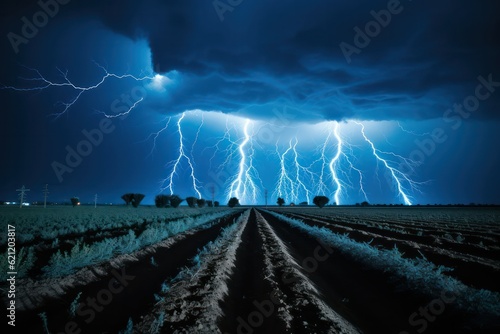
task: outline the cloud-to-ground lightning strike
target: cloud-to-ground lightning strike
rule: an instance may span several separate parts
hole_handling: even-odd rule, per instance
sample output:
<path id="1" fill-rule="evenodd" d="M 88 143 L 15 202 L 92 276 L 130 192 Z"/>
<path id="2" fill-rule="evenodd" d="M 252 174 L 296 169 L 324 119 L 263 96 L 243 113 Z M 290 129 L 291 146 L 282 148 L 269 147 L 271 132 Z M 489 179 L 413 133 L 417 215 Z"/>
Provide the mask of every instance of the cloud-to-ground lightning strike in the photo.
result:
<path id="1" fill-rule="evenodd" d="M 290 177 L 287 166 L 286 159 L 287 154 L 292 150 L 292 140 L 290 140 L 288 148 L 281 154 L 279 152 L 278 141 L 276 144 L 276 155 L 278 156 L 280 164 L 280 171 L 277 183 L 275 189 L 272 196 L 277 198 L 278 197 L 284 198 L 285 202 L 289 203 L 293 201 L 297 196 L 295 192 L 294 180 Z"/>
<path id="2" fill-rule="evenodd" d="M 297 188 L 302 188 L 305 196 L 307 203 L 311 203 L 311 191 L 307 187 L 305 183 L 307 179 L 308 180 L 314 180 L 314 174 L 307 168 L 301 165 L 298 160 L 299 156 L 297 149 L 298 141 L 297 137 L 295 137 L 295 142 L 292 148 L 294 155 L 294 165 L 296 172 Z M 296 202 L 300 202 L 298 196 L 295 200 Z M 306 175 L 304 182 L 302 175 Z M 299 189 L 297 189 L 297 195 L 299 195 Z"/>
<path id="3" fill-rule="evenodd" d="M 280 172 L 275 190 L 273 193 L 273 197 L 281 197 L 288 203 L 299 203 L 305 200 L 309 203 L 311 203 L 311 195 L 312 193 L 306 184 L 308 181 L 312 184 L 314 180 L 315 174 L 310 171 L 310 167 L 304 167 L 299 161 L 299 154 L 297 148 L 299 141 L 297 137 L 290 139 L 286 150 L 280 155 L 278 141 L 276 144 L 276 154 L 278 157 L 280 164 Z M 293 152 L 293 157 L 290 163 L 292 171 L 288 171 L 287 155 Z M 295 176 L 291 177 L 293 170 Z"/>
<path id="4" fill-rule="evenodd" d="M 43 76 L 38 70 L 27 67 L 27 69 L 36 73 L 36 76 L 31 78 L 20 78 L 26 81 L 41 83 L 37 86 L 25 88 L 20 88 L 12 86 L 1 86 L 0 89 L 5 89 L 19 91 L 38 91 L 45 90 L 51 87 L 67 87 L 75 91 L 76 95 L 67 102 L 59 102 L 63 107 L 62 111 L 52 114 L 56 119 L 65 114 L 81 97 L 84 93 L 98 88 L 110 78 L 123 79 L 132 79 L 139 82 L 149 80 L 153 81 L 157 79 L 158 74 L 154 76 L 135 76 L 131 74 L 125 74 L 119 75 L 114 73 L 108 72 L 108 70 L 100 64 L 96 63 L 97 66 L 104 71 L 104 74 L 97 83 L 89 86 L 81 86 L 74 83 L 68 78 L 68 72 L 57 69 L 61 75 L 63 80 L 59 82 L 52 81 Z M 118 117 L 127 114 L 144 100 L 141 98 L 132 105 L 129 110 L 118 115 L 106 115 L 106 117 Z"/>
<path id="5" fill-rule="evenodd" d="M 396 183 L 397 190 L 399 195 L 403 200 L 405 205 L 412 205 L 411 199 L 406 193 L 407 191 L 402 184 L 405 180 L 409 184 L 412 189 L 417 189 L 417 185 L 418 183 L 412 180 L 405 174 L 399 170 L 391 166 L 389 161 L 381 157 L 380 154 L 387 153 L 377 149 L 371 140 L 369 140 L 365 133 L 365 128 L 363 124 L 356 121 L 355 123 L 361 126 L 361 133 L 364 139 L 370 146 L 373 154 L 377 160 L 383 163 L 383 164 L 389 171 L 393 181 Z M 389 152 L 392 156 L 398 156 L 393 153 Z"/>
<path id="6" fill-rule="evenodd" d="M 186 160 L 189 167 L 193 190 L 196 192 L 199 199 L 203 198 L 199 189 L 200 188 L 198 184 L 199 182 L 195 176 L 195 170 L 194 165 L 190 157 L 185 153 L 184 138 L 181 123 L 185 116 L 183 112 L 177 122 L 177 128 L 179 136 L 179 143 L 178 156 L 172 163 L 172 170 L 168 177 L 162 182 L 163 185 L 167 184 L 164 188 L 162 185 L 162 191 L 169 189 L 170 194 L 174 194 L 174 177 L 177 175 L 178 169 L 182 159 Z"/>
<path id="7" fill-rule="evenodd" d="M 331 173 L 332 179 L 336 187 L 334 194 L 334 200 L 337 205 L 340 205 L 340 198 L 342 191 L 342 183 L 338 176 L 338 172 L 337 172 L 340 168 L 339 160 L 342 154 L 342 145 L 343 143 L 339 133 L 339 123 L 335 121 L 334 128 L 334 135 L 337 141 L 337 147 L 335 156 L 332 159 L 329 164 L 329 168 Z"/>
<path id="8" fill-rule="evenodd" d="M 320 157 L 306 167 L 300 163 L 298 149 L 299 139 L 296 137 L 288 142 L 288 147 L 280 154 L 277 141 L 276 149 L 279 165 L 279 172 L 273 196 L 282 197 L 289 203 L 305 200 L 310 204 L 312 194 L 326 194 L 330 191 L 326 181 L 326 171 L 329 170 L 334 188 L 333 201 L 339 206 L 343 201 L 347 188 L 353 188 L 350 178 L 350 171 L 355 171 L 359 177 L 359 191 L 367 202 L 368 197 L 363 184 L 364 176 L 363 171 L 355 166 L 355 158 L 349 142 L 344 140 L 340 134 L 340 125 L 337 121 L 328 123 L 332 127 L 320 148 Z M 239 155 L 238 173 L 232 178 L 226 192 L 229 197 L 238 197 L 242 203 L 254 204 L 258 203 L 258 192 L 257 181 L 263 182 L 259 179 L 257 167 L 254 162 L 255 149 L 250 130 L 252 123 L 249 119 L 245 120 L 243 131 L 244 136 L 241 142 L 233 141 L 229 130 L 237 128 L 229 126 L 226 117 L 226 129 L 223 137 L 219 139 L 213 147 L 217 150 L 210 159 L 210 166 L 217 152 L 221 152 L 226 156 L 218 170 L 228 166 Z M 151 87 L 164 90 L 163 83 L 171 79 L 160 74 L 139 76 L 128 74 L 119 75 L 110 72 L 104 67 L 95 63 L 104 73 L 95 84 L 87 86 L 78 85 L 69 79 L 68 72 L 57 69 L 63 78 L 59 81 L 49 80 L 36 69 L 26 68 L 36 74 L 33 78 L 20 78 L 35 84 L 31 87 L 20 88 L 12 86 L 1 86 L 0 89 L 19 91 L 42 91 L 51 88 L 69 88 L 77 94 L 65 102 L 58 102 L 63 107 L 61 111 L 51 115 L 57 118 L 68 112 L 86 92 L 96 90 L 109 79 L 130 79 L 138 82 L 149 81 Z M 368 143 L 375 158 L 385 166 L 391 179 L 395 183 L 398 195 L 407 206 L 413 204 L 407 190 L 418 191 L 419 183 L 412 180 L 400 170 L 394 167 L 394 162 L 384 157 L 390 156 L 403 161 L 412 169 L 419 163 L 391 152 L 387 152 L 377 149 L 372 141 L 366 136 L 364 125 L 357 121 L 353 121 L 360 126 L 364 141 Z M 201 121 L 191 145 L 191 151 L 187 152 L 181 124 L 187 113 L 182 113 L 177 122 L 177 131 L 179 135 L 178 157 L 170 163 L 172 169 L 167 178 L 162 181 L 162 191 L 168 189 L 172 195 L 174 191 L 174 179 L 178 173 L 184 158 L 189 168 L 192 187 L 197 196 L 201 199 L 200 182 L 196 176 L 193 152 L 198 141 L 204 123 L 203 112 L 201 116 Z M 101 113 L 108 118 L 116 118 L 128 115 L 144 101 L 144 97 L 140 97 L 136 102 L 130 103 L 128 109 L 117 114 Z M 149 136 L 154 138 L 152 152 L 156 147 L 157 137 L 169 127 L 170 116 L 164 127 Z M 329 156 L 330 141 L 334 137 L 336 141 L 333 156 Z M 406 130 L 398 121 L 397 126 L 405 133 L 420 136 L 425 135 Z M 219 147 L 224 143 L 228 145 L 221 151 Z M 319 174 L 314 168 L 320 163 Z"/>
<path id="9" fill-rule="evenodd" d="M 250 203 L 257 204 L 258 190 L 255 179 L 260 180 L 253 163 L 254 150 L 251 136 L 249 132 L 249 127 L 251 122 L 248 118 L 243 126 L 244 137 L 243 141 L 239 144 L 238 149 L 240 160 L 238 167 L 238 172 L 229 186 L 227 193 L 227 198 L 236 197 L 243 203 Z"/>
<path id="10" fill-rule="evenodd" d="M 363 195 L 366 202 L 369 202 L 369 200 L 364 188 L 363 181 L 363 173 L 360 169 L 356 168 L 352 162 L 347 154 L 343 153 L 343 155 L 348 164 L 349 168 L 357 172 L 359 176 L 359 190 Z M 352 151 L 351 149 L 351 153 L 350 155 L 353 156 Z"/>
<path id="11" fill-rule="evenodd" d="M 329 188 L 325 182 L 326 175 L 325 170 L 328 165 L 328 160 L 326 155 L 326 151 L 333 131 L 329 130 L 326 138 L 320 148 L 316 149 L 320 152 L 320 156 L 317 160 L 313 161 L 309 167 L 310 170 L 315 165 L 319 163 L 321 167 L 320 168 L 320 172 L 317 180 L 315 184 L 316 192 L 319 195 L 325 196 L 329 192 Z"/>

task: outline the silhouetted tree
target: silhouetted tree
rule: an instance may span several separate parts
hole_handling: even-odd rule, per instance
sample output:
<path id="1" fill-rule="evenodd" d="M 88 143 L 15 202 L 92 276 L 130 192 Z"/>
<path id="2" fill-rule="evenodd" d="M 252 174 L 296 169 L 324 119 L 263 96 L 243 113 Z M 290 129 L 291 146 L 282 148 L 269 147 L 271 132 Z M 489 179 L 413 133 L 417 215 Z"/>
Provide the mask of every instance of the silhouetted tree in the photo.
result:
<path id="1" fill-rule="evenodd" d="M 192 197 L 187 197 L 186 200 L 187 203 L 190 208 L 194 208 L 196 206 L 197 198 L 190 196 Z"/>
<path id="2" fill-rule="evenodd" d="M 180 205 L 182 201 L 185 201 L 179 197 L 179 196 L 175 194 L 170 196 L 170 205 L 175 208 L 176 208 Z"/>
<path id="3" fill-rule="evenodd" d="M 370 205 L 367 201 L 363 201 L 361 204 L 362 207 L 366 207 Z"/>
<path id="4" fill-rule="evenodd" d="M 214 207 L 219 207 L 220 204 L 219 201 L 214 201 Z"/>
<path id="5" fill-rule="evenodd" d="M 196 204 L 197 202 L 197 206 L 200 208 L 203 208 L 205 206 L 206 202 L 204 199 L 197 199 Z"/>
<path id="6" fill-rule="evenodd" d="M 136 208 L 138 207 L 145 196 L 146 195 L 142 194 L 136 193 L 137 194 L 133 194 L 132 198 L 131 203 L 132 204 L 134 208 Z"/>
<path id="7" fill-rule="evenodd" d="M 155 197 L 155 203 L 156 207 L 160 208 L 164 208 L 169 206 L 170 204 L 170 196 L 168 195 L 160 194 Z"/>
<path id="8" fill-rule="evenodd" d="M 121 196 L 121 197 L 125 202 L 127 206 L 131 203 L 132 199 L 134 194 L 132 193 L 127 193 Z"/>
<path id="9" fill-rule="evenodd" d="M 207 200 L 206 203 L 208 207 L 213 207 L 213 201 L 211 200 Z"/>
<path id="10" fill-rule="evenodd" d="M 232 208 L 239 205 L 239 199 L 235 197 L 231 197 L 233 198 L 230 198 L 228 202 L 228 206 Z"/>
<path id="11" fill-rule="evenodd" d="M 285 204 L 285 200 L 283 198 L 279 197 L 277 200 L 277 203 L 280 207 Z"/>
<path id="12" fill-rule="evenodd" d="M 73 208 L 74 207 L 80 204 L 79 198 L 77 197 L 73 197 L 70 199 L 72 206 L 73 204 Z"/>
<path id="13" fill-rule="evenodd" d="M 320 208 L 324 207 L 329 201 L 329 198 L 325 196 L 316 196 L 315 198 L 314 196 L 313 203 L 316 205 Z"/>

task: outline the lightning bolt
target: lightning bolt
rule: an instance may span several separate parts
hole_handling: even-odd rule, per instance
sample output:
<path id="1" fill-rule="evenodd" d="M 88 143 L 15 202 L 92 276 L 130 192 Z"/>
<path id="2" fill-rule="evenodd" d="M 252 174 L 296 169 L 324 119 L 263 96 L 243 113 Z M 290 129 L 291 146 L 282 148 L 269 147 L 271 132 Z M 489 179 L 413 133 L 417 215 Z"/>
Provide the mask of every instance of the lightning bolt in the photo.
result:
<path id="1" fill-rule="evenodd" d="M 131 74 L 125 74 L 119 75 L 108 71 L 107 69 L 96 62 L 94 62 L 104 73 L 100 79 L 95 84 L 88 86 L 83 86 L 73 83 L 68 76 L 68 71 L 63 71 L 56 67 L 62 78 L 60 81 L 51 81 L 41 74 L 39 70 L 23 66 L 30 71 L 34 72 L 36 75 L 30 78 L 20 78 L 20 79 L 31 82 L 35 82 L 38 84 L 33 87 L 24 88 L 20 88 L 12 86 L 1 86 L 0 89 L 19 91 L 42 91 L 53 87 L 57 88 L 66 87 L 71 89 L 76 93 L 74 97 L 65 102 L 59 102 L 57 103 L 63 107 L 61 112 L 50 114 L 56 118 L 56 119 L 63 115 L 70 110 L 86 92 L 98 89 L 102 85 L 109 79 L 113 78 L 118 79 L 131 79 L 139 82 L 148 80 L 153 82 L 158 75 L 154 76 L 149 75 L 143 76 L 135 76 Z M 122 116 L 128 113 L 144 100 L 141 98 L 130 107 L 128 111 L 124 112 L 119 115 L 105 115 L 109 118 Z"/>
<path id="2" fill-rule="evenodd" d="M 310 169 L 314 166 L 320 163 L 320 170 L 317 182 L 315 188 L 317 189 L 317 193 L 321 195 L 326 195 L 329 191 L 328 187 L 325 182 L 325 170 L 328 165 L 328 160 L 326 156 L 326 151 L 328 147 L 332 133 L 332 131 L 328 131 L 328 134 L 322 145 L 316 150 L 320 152 L 320 156 L 317 160 L 313 161 L 309 167 Z"/>
<path id="3" fill-rule="evenodd" d="M 201 121 L 199 126 L 195 135 L 195 137 L 191 146 L 191 157 L 194 162 L 194 158 L 192 154 L 194 151 L 194 149 L 198 141 L 199 136 L 202 128 L 204 124 L 204 115 L 205 114 L 201 113 Z"/>
<path id="4" fill-rule="evenodd" d="M 427 132 L 425 133 L 417 133 L 413 131 L 405 129 L 401 124 L 399 121 L 397 122 L 396 122 L 399 128 L 404 132 L 412 135 L 421 137 L 429 135 L 431 135 L 431 134 Z"/>
<path id="5" fill-rule="evenodd" d="M 240 160 L 238 167 L 238 172 L 231 183 L 227 192 L 227 198 L 235 197 L 239 199 L 241 203 L 257 203 L 258 189 L 254 180 L 255 179 L 260 180 L 258 173 L 253 164 L 253 159 L 255 152 L 249 129 L 251 123 L 250 119 L 246 119 L 243 129 L 244 137 L 242 142 L 238 145 L 238 149 Z M 245 149 L 247 145 L 249 149 Z"/>
<path id="6" fill-rule="evenodd" d="M 168 177 L 162 181 L 162 191 L 169 189 L 170 194 L 174 194 L 174 177 L 177 176 L 177 172 L 182 159 L 186 160 L 189 167 L 192 186 L 194 190 L 201 200 L 202 196 L 199 190 L 198 181 L 195 176 L 195 172 L 194 165 L 191 158 L 185 153 L 184 146 L 184 138 L 181 123 L 187 113 L 183 112 L 177 122 L 177 128 L 179 135 L 179 153 L 177 159 L 170 163 L 173 165 L 172 170 Z M 165 183 L 168 185 L 164 187 Z"/>
<path id="7" fill-rule="evenodd" d="M 280 172 L 273 197 L 279 197 L 284 198 L 286 202 L 290 202 L 294 200 L 297 196 L 295 190 L 294 183 L 292 179 L 289 175 L 287 168 L 286 158 L 287 154 L 293 149 L 292 140 L 290 140 L 288 148 L 281 154 L 279 152 L 278 141 L 276 144 L 276 153 L 280 161 Z"/>
<path id="8" fill-rule="evenodd" d="M 129 109 L 123 112 L 116 114 L 108 114 L 104 112 L 97 110 L 95 111 L 102 114 L 107 118 L 111 118 L 109 119 L 116 118 L 128 115 L 132 110 L 136 108 L 136 106 L 140 104 L 144 99 L 144 97 L 142 97 L 134 103 L 133 104 L 133 105 L 129 107 Z M 56 118 L 60 116 L 60 115 L 56 117 Z"/>
<path id="9" fill-rule="evenodd" d="M 314 174 L 307 168 L 301 165 L 298 160 L 299 156 L 297 149 L 298 141 L 297 137 L 295 137 L 295 143 L 292 148 L 294 155 L 294 164 L 296 172 L 297 187 L 302 188 L 306 198 L 307 203 L 311 203 L 311 192 L 306 186 L 303 180 L 302 181 L 303 176 L 301 175 L 306 175 L 306 178 L 310 180 L 314 180 Z M 295 200 L 296 202 L 300 202 L 298 196 Z M 299 192 L 297 188 L 296 194 L 297 192 L 297 196 Z"/>
<path id="10" fill-rule="evenodd" d="M 312 184 L 314 182 L 315 174 L 310 170 L 311 166 L 307 167 L 303 166 L 299 161 L 300 156 L 297 149 L 299 142 L 298 138 L 296 137 L 289 140 L 287 149 L 282 153 L 279 152 L 279 141 L 275 143 L 276 151 L 280 164 L 280 174 L 277 181 L 275 190 L 272 196 L 284 198 L 286 202 L 292 202 L 296 203 L 301 201 L 301 192 L 309 204 L 311 201 L 311 192 L 306 185 L 308 181 Z M 292 154 L 291 171 L 288 170 L 287 155 Z M 294 177 L 292 177 L 292 170 L 294 173 Z"/>
<path id="11" fill-rule="evenodd" d="M 354 170 L 358 173 L 359 177 L 359 191 L 363 194 L 365 201 L 369 202 L 368 196 L 367 195 L 364 189 L 363 180 L 363 173 L 360 169 L 356 168 L 349 158 L 348 155 L 345 154 L 344 156 L 348 164 L 350 169 Z"/>
<path id="12" fill-rule="evenodd" d="M 407 190 L 403 187 L 403 182 L 406 182 L 410 186 L 412 190 L 418 189 L 418 183 L 412 180 L 405 174 L 399 170 L 391 166 L 390 161 L 381 157 L 381 154 L 389 154 L 401 158 L 400 156 L 391 152 L 386 152 L 378 150 L 375 146 L 371 140 L 369 140 L 365 133 L 365 128 L 363 124 L 359 122 L 355 121 L 361 128 L 361 133 L 365 141 L 371 146 L 372 152 L 376 159 L 384 165 L 390 173 L 391 176 L 396 185 L 397 191 L 399 195 L 403 200 L 406 205 L 412 205 L 410 197 L 406 194 Z"/>
<path id="13" fill-rule="evenodd" d="M 340 169 L 339 161 L 342 154 L 342 146 L 343 142 L 340 136 L 339 131 L 339 123 L 335 121 L 334 125 L 334 129 L 333 133 L 337 141 L 337 147 L 335 156 L 331 160 L 329 164 L 330 174 L 331 172 L 332 179 L 336 187 L 334 194 L 334 199 L 336 204 L 340 206 L 340 198 L 342 191 L 342 183 L 338 176 L 337 170 Z"/>
<path id="14" fill-rule="evenodd" d="M 152 148 L 148 156 L 148 157 L 152 155 L 156 148 L 156 142 L 161 133 L 162 133 L 167 130 L 171 120 L 171 117 L 167 117 L 162 121 L 164 122 L 166 121 L 165 125 L 163 128 L 156 132 L 150 134 L 144 141 L 148 141 L 152 136 L 153 138 L 153 143 Z"/>

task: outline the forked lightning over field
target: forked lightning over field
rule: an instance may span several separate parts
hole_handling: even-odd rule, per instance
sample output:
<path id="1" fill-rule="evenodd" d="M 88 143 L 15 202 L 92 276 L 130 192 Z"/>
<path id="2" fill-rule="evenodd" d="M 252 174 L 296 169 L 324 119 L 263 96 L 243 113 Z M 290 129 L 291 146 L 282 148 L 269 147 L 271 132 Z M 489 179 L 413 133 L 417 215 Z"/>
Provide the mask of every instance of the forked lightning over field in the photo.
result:
<path id="1" fill-rule="evenodd" d="M 325 0 L 146 0 L 19 0 L 6 2 L 0 11 L 0 96 L 2 116 L 0 123 L 0 296 L 9 333 L 218 333 L 222 334 L 313 333 L 479 334 L 500 333 L 500 166 L 500 15 L 499 1 Z"/>

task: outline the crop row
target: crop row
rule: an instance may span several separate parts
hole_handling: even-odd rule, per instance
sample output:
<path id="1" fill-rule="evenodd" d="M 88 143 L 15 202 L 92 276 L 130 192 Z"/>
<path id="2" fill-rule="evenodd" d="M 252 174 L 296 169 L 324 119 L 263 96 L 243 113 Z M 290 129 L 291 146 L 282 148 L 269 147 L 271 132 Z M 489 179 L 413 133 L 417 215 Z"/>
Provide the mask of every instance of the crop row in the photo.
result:
<path id="1" fill-rule="evenodd" d="M 468 311 L 479 313 L 483 312 L 490 314 L 500 315 L 500 293 L 482 289 L 477 289 L 466 285 L 460 281 L 445 274 L 451 269 L 443 266 L 438 266 L 424 258 L 404 258 L 402 253 L 396 248 L 389 250 L 372 246 L 368 243 L 355 241 L 346 234 L 338 234 L 324 227 L 310 226 L 299 220 L 294 219 L 269 210 L 269 213 L 287 224 L 323 241 L 330 246 L 351 257 L 357 261 L 375 269 L 389 272 L 394 277 L 403 282 L 406 287 L 432 296 L 439 295 L 443 290 L 456 295 L 459 306 Z"/>
<path id="2" fill-rule="evenodd" d="M 71 274 L 79 268 L 100 263 L 120 254 L 128 254 L 140 249 L 148 246 L 170 237 L 215 221 L 234 212 L 234 210 L 224 210 L 219 212 L 209 213 L 195 217 L 187 217 L 167 222 L 157 222 L 150 224 L 140 235 L 136 235 L 131 229 L 128 234 L 112 238 L 107 238 L 99 242 L 88 244 L 77 242 L 70 251 L 64 252 L 59 250 L 51 256 L 47 263 L 43 268 L 43 278 L 61 277 Z M 26 276 L 36 260 L 33 255 L 35 253 L 33 245 L 21 248 L 18 257 L 17 269 L 19 278 Z M 0 262 L 6 261 L 6 255 Z M 27 254 L 22 259 L 21 254 Z M 6 267 L 6 263 L 0 263 L 0 264 Z"/>
<path id="3" fill-rule="evenodd" d="M 102 231 L 120 229 L 143 223 L 173 220 L 194 215 L 212 212 L 222 212 L 228 208 L 208 208 L 196 209 L 190 208 L 162 209 L 146 207 L 135 208 L 110 206 L 111 207 L 100 207 L 95 209 L 91 207 L 51 207 L 47 209 L 39 208 L 32 208 L 21 210 L 17 208 L 1 208 L 0 213 L 0 227 L 5 227 L 9 224 L 16 226 L 18 232 L 16 236 L 18 245 L 26 244 L 37 238 L 43 240 L 52 240 L 66 236 L 71 237 L 75 235 L 87 235 L 91 232 L 96 233 Z M 6 239 L 4 235 L 0 235 L 0 246 L 5 246 Z"/>

